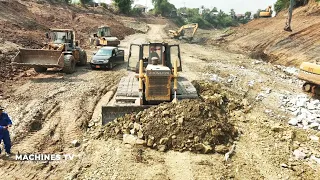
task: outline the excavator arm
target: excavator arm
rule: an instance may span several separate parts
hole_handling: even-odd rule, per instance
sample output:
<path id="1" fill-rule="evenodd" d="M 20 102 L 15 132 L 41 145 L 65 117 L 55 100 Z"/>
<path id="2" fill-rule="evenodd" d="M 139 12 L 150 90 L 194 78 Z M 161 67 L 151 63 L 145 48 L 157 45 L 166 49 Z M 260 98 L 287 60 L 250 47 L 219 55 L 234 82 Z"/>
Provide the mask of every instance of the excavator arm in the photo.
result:
<path id="1" fill-rule="evenodd" d="M 292 32 L 291 25 L 292 16 L 294 3 L 295 3 L 295 0 L 290 0 L 290 3 L 288 12 L 288 16 L 284 30 L 287 31 Z"/>

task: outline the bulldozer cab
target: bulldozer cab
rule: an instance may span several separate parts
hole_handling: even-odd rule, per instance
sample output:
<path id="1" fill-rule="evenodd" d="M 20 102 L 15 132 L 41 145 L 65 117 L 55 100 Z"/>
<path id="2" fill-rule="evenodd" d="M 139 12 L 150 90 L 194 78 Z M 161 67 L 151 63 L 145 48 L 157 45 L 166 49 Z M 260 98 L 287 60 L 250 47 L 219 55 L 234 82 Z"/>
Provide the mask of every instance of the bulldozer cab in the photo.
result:
<path id="1" fill-rule="evenodd" d="M 157 60 L 156 65 L 159 65 L 168 67 L 173 70 L 173 65 L 175 60 L 177 60 L 178 71 L 182 71 L 180 49 L 179 45 L 169 45 L 166 43 L 149 43 L 147 44 L 131 44 L 130 47 L 129 55 L 128 60 L 128 65 L 127 69 L 131 71 L 139 72 L 139 60 L 143 60 L 144 68 L 145 69 L 146 68 L 148 64 L 153 64 L 152 60 L 158 59 Z"/>
<path id="2" fill-rule="evenodd" d="M 110 37 L 111 35 L 110 31 L 110 27 L 106 26 L 103 26 L 98 28 L 97 36 L 100 37 Z"/>

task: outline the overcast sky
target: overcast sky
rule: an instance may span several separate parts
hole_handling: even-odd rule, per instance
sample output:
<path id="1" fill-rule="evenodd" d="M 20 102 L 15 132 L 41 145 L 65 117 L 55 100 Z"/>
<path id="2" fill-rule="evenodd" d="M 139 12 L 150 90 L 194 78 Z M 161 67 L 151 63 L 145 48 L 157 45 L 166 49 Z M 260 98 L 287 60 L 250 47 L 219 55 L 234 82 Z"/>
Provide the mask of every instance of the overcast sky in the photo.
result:
<path id="1" fill-rule="evenodd" d="M 273 8 L 273 4 L 277 1 L 275 0 L 168 0 L 168 1 L 176 6 L 176 8 L 184 7 L 185 6 L 189 8 L 200 8 L 203 4 L 206 8 L 210 8 L 216 7 L 219 9 L 221 9 L 226 12 L 230 12 L 230 9 L 235 9 L 236 14 L 243 14 L 247 11 L 255 12 L 259 9 L 266 9 L 271 4 Z M 146 5 L 149 7 L 153 7 L 152 6 L 151 0 L 134 0 L 136 5 L 137 4 Z M 97 2 L 104 2 L 109 3 L 112 1 L 110 0 L 94 0 Z"/>

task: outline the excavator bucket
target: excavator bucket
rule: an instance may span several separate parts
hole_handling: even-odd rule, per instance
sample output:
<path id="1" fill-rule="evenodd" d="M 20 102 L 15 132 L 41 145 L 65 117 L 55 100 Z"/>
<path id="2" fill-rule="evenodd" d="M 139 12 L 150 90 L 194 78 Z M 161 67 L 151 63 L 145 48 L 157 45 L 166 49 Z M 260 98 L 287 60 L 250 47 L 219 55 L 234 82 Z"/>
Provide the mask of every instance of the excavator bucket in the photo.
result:
<path id="1" fill-rule="evenodd" d="M 143 111 L 143 110 L 148 108 L 152 106 L 146 105 L 142 105 L 144 106 L 102 106 L 102 125 L 104 125 L 112 121 L 117 118 L 124 116 L 126 114 L 130 114 L 136 112 Z"/>
<path id="2" fill-rule="evenodd" d="M 34 67 L 39 66 L 48 68 L 57 67 L 63 67 L 63 54 L 58 50 L 54 50 L 36 49 L 21 49 L 18 53 L 14 58 L 12 64 L 14 65 L 21 66 Z"/>

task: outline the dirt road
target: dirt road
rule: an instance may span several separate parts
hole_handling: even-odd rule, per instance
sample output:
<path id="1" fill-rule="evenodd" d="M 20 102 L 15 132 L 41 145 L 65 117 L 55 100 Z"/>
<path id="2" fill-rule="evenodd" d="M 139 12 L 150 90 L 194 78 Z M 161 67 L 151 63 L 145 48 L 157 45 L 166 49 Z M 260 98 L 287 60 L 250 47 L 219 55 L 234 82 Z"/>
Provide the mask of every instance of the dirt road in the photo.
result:
<path id="1" fill-rule="evenodd" d="M 18 162 L 0 157 L 0 176 L 9 179 L 71 179 L 75 178 L 84 179 L 315 179 L 319 178 L 319 165 L 310 165 L 303 161 L 291 161 L 294 141 L 299 141 L 298 130 L 287 125 L 287 115 L 279 110 L 279 95 L 296 94 L 301 93 L 298 80 L 269 64 L 251 59 L 243 55 L 226 52 L 213 46 L 207 47 L 194 44 L 181 43 L 180 47 L 182 51 L 183 70 L 181 74 L 191 80 L 199 80 L 218 81 L 225 85 L 225 88 L 237 95 L 239 101 L 246 99 L 252 107 L 248 113 L 236 112 L 232 118 L 242 134 L 236 145 L 235 155 L 226 163 L 223 155 L 215 154 L 205 155 L 186 152 L 182 153 L 171 151 L 164 153 L 149 149 L 142 149 L 143 162 L 137 162 L 138 149 L 123 144 L 120 140 L 113 139 L 101 140 L 97 138 L 101 135 L 100 127 L 101 121 L 100 113 L 102 104 L 106 104 L 113 93 L 121 77 L 126 75 L 125 65 L 117 67 L 111 71 L 92 71 L 88 67 L 78 68 L 76 74 L 68 75 L 53 71 L 35 76 L 22 78 L 15 82 L 6 82 L 5 97 L 0 100 L 0 104 L 6 107 L 14 122 L 14 126 L 11 131 L 13 138 L 13 153 L 33 153 L 74 154 L 75 158 L 69 161 L 38 163 Z M 180 43 L 177 41 L 169 39 L 163 29 L 164 25 L 151 25 L 148 34 L 136 34 L 128 36 L 120 45 L 127 50 L 130 43 L 141 43 L 151 41 L 167 41 L 171 43 Z M 268 88 L 272 91 L 263 98 L 258 100 L 257 96 Z M 72 147 L 71 141 L 76 140 L 80 141 L 80 147 Z M 289 165 L 295 163 L 294 168 L 280 167 L 283 163 Z M 303 135 L 316 134 L 315 131 L 302 131 Z M 309 142 L 300 140 L 301 144 Z M 33 73 L 30 69 L 27 73 Z"/>

